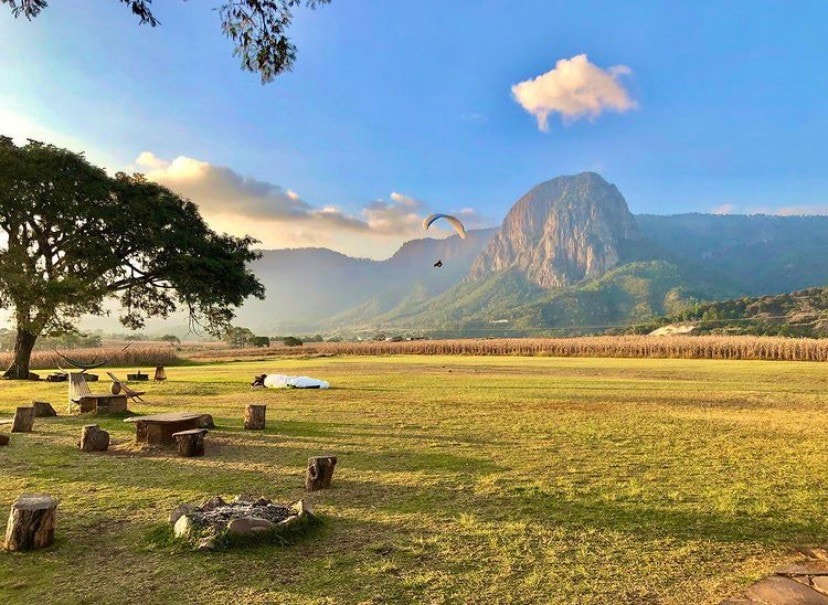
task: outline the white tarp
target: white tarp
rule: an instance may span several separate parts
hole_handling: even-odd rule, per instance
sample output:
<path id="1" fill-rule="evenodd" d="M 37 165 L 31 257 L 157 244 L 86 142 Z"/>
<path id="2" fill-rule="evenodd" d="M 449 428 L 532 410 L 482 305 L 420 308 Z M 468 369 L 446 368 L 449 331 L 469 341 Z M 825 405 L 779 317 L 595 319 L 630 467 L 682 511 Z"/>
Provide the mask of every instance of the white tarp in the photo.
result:
<path id="1" fill-rule="evenodd" d="M 286 388 L 313 388 L 326 389 L 330 388 L 330 384 L 326 381 L 320 380 L 305 376 L 292 376 L 277 374 L 267 374 L 264 380 L 264 386 L 267 388 L 277 389 Z"/>

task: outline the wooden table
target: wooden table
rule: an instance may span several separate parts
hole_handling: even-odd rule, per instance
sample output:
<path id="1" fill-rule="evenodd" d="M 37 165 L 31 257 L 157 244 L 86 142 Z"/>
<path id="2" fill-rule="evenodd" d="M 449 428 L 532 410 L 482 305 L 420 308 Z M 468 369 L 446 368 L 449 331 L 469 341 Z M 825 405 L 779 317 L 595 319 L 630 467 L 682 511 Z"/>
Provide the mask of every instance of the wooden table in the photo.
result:
<path id="1" fill-rule="evenodd" d="M 98 414 L 124 413 L 128 411 L 127 406 L 127 396 L 122 394 L 100 393 L 89 393 L 91 394 L 81 396 L 74 402 L 80 413 L 94 412 Z"/>
<path id="2" fill-rule="evenodd" d="M 131 417 L 124 420 L 126 422 L 132 422 L 136 424 L 136 442 L 141 443 L 160 445 L 168 445 L 173 443 L 173 433 L 199 428 L 198 427 L 202 414 L 187 412 L 171 412 L 152 415 Z"/>

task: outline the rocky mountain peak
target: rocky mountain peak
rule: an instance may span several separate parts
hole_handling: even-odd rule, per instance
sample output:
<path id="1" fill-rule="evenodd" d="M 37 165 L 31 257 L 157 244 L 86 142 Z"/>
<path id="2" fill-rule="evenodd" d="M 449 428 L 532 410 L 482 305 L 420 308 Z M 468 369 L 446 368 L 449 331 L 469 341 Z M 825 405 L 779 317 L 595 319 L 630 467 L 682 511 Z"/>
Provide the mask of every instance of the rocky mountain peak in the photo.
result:
<path id="1" fill-rule="evenodd" d="M 598 278 L 621 261 L 621 247 L 626 240 L 638 240 L 642 236 L 619 190 L 596 173 L 586 172 L 576 175 L 559 177 L 537 185 L 519 199 L 506 216 L 500 229 L 492 238 L 472 267 L 470 277 L 474 280 L 505 269 L 517 268 L 532 282 L 546 288 L 562 287 L 587 279 Z"/>

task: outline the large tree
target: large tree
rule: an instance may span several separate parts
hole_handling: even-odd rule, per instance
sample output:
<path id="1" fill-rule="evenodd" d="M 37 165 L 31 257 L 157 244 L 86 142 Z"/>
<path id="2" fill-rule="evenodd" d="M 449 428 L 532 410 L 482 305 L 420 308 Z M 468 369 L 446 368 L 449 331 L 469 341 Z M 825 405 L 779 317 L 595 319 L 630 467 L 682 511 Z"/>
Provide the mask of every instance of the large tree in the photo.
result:
<path id="1" fill-rule="evenodd" d="M 272 81 L 277 75 L 291 69 L 296 58 L 297 49 L 287 36 L 287 31 L 293 18 L 294 10 L 303 6 L 312 9 L 328 3 L 332 0 L 225 0 L 216 8 L 220 18 L 222 32 L 234 43 L 234 54 L 240 57 L 243 69 L 259 74 L 263 83 Z M 30 20 L 38 16 L 48 5 L 48 0 L 0 0 L 9 6 L 16 17 L 23 16 Z M 152 0 L 115 0 L 126 5 L 136 15 L 140 23 L 154 27 L 161 24 L 151 9 Z"/>
<path id="2" fill-rule="evenodd" d="M 247 267 L 259 255 L 250 248 L 256 240 L 219 234 L 210 229 L 199 214 L 197 205 L 138 175 L 117 174 L 114 178 L 86 161 L 81 154 L 33 141 L 18 147 L 10 138 L 0 136 L 0 307 L 12 310 L 17 329 L 13 361 L 4 376 L 8 378 L 28 378 L 31 350 L 41 333 L 72 330 L 80 314 L 105 314 L 104 301 L 108 298 L 120 299 L 122 324 L 133 329 L 141 328 L 147 316 L 166 317 L 178 309 L 186 309 L 191 319 L 213 334 L 223 330 L 233 317 L 233 309 L 250 296 L 264 297 L 264 288 Z"/>

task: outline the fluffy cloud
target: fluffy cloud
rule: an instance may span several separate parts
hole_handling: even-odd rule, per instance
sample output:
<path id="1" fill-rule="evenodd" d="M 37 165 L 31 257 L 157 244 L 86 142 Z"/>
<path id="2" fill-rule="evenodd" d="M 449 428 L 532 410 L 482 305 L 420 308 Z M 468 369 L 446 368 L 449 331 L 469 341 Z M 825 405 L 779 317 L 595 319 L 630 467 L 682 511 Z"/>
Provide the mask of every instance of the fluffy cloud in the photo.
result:
<path id="1" fill-rule="evenodd" d="M 621 77 L 633 73 L 628 66 L 618 65 L 603 69 L 590 62 L 586 54 L 581 54 L 568 59 L 559 59 L 553 69 L 535 78 L 514 85 L 511 89 L 514 99 L 529 113 L 536 117 L 540 130 L 549 131 L 548 118 L 551 113 L 560 113 L 565 122 L 573 121 L 583 117 L 595 118 L 605 111 L 626 112 L 638 106 L 620 82 Z"/>
<path id="2" fill-rule="evenodd" d="M 714 214 L 732 214 L 755 215 L 757 214 L 779 216 L 828 216 L 828 205 L 821 205 L 817 204 L 811 205 L 806 204 L 802 205 L 775 207 L 766 206 L 756 207 L 749 207 L 745 206 L 739 207 L 733 204 L 724 204 L 715 208 L 711 212 Z"/>
<path id="3" fill-rule="evenodd" d="M 770 213 L 782 216 L 790 216 L 807 215 L 811 216 L 818 215 L 824 216 L 828 215 L 828 205 L 801 205 L 797 206 L 790 206 L 777 208 Z"/>
<path id="4" fill-rule="evenodd" d="M 320 206 L 309 204 L 297 192 L 274 184 L 243 176 L 230 168 L 183 156 L 170 161 L 159 158 L 151 152 L 142 152 L 135 162 L 135 168 L 144 172 L 148 179 L 159 183 L 196 202 L 206 219 L 216 228 L 235 234 L 249 233 L 261 240 L 267 246 L 277 247 L 319 245 L 330 246 L 348 253 L 378 257 L 392 253 L 405 238 L 423 237 L 422 218 L 431 211 L 423 201 L 398 192 L 392 192 L 388 199 L 378 199 L 365 204 L 355 214 L 347 214 L 334 205 Z M 473 226 L 479 223 L 478 217 L 472 209 L 464 209 L 460 214 Z"/>
<path id="5" fill-rule="evenodd" d="M 150 152 L 142 152 L 136 160 L 139 169 L 144 169 L 148 179 L 161 184 L 196 202 L 207 216 L 238 216 L 267 221 L 293 220 L 297 221 L 313 221 L 336 224 L 344 228 L 360 230 L 367 226 L 360 220 L 344 215 L 334 208 L 317 209 L 301 199 L 295 192 L 270 183 L 242 176 L 230 168 L 219 166 L 184 156 L 180 156 L 171 162 L 160 159 Z"/>
<path id="6" fill-rule="evenodd" d="M 712 214 L 725 215 L 733 214 L 737 208 L 732 204 L 723 204 L 718 206 L 712 210 Z"/>

